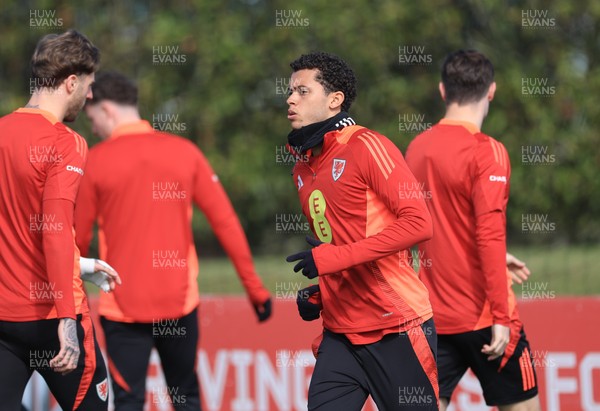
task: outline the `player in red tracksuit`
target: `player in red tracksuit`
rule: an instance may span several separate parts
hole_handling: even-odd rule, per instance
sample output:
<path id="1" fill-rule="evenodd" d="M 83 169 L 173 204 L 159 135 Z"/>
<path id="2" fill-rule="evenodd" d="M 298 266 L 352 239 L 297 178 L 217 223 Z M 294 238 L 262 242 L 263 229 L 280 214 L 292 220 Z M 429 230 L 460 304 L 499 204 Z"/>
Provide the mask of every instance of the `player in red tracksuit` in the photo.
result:
<path id="1" fill-rule="evenodd" d="M 91 97 L 91 86 L 99 60 L 99 51 L 86 37 L 73 29 L 64 33 L 47 35 L 38 42 L 31 63 L 33 92 L 27 105 L 0 119 L 0 410 L 19 410 L 26 384 L 35 370 L 41 374 L 63 410 L 106 410 L 108 393 L 106 369 L 95 337 L 79 269 L 79 251 L 75 245 L 73 226 L 73 208 L 87 158 L 87 145 L 84 139 L 61 122 L 74 121 L 87 99 Z"/>
<path id="2" fill-rule="evenodd" d="M 414 139 L 407 149 L 406 161 L 419 182 L 419 190 L 428 198 L 427 202 L 433 221 L 434 235 L 432 239 L 419 245 L 421 258 L 428 263 L 421 268 L 420 275 L 429 290 L 438 333 L 438 364 L 440 383 L 441 410 L 445 410 L 454 389 L 467 369 L 471 368 L 481 383 L 486 403 L 502 410 L 538 410 L 537 382 L 529 346 L 518 313 L 507 267 L 514 269 L 515 259 L 506 253 L 506 208 L 509 194 L 510 162 L 505 148 L 500 142 L 482 133 L 480 129 L 496 89 L 491 62 L 479 52 L 463 50 L 448 55 L 443 66 L 440 92 L 446 104 L 446 114 L 440 122 Z"/>
<path id="3" fill-rule="evenodd" d="M 300 296 L 319 296 L 324 329 L 308 394 L 308 409 L 313 410 L 360 410 L 370 393 L 379 409 L 438 410 L 437 372 L 435 361 L 436 335 L 427 291 L 409 262 L 410 247 L 431 237 L 430 217 L 423 199 L 409 197 L 409 190 L 416 182 L 397 147 L 383 135 L 356 124 L 347 112 L 356 94 L 354 73 L 342 59 L 326 53 L 313 53 L 302 56 L 290 64 L 293 70 L 290 83 L 288 118 L 293 129 L 288 138 L 290 148 L 300 156 L 293 170 L 293 178 L 303 210 L 317 239 L 307 238 L 314 248 L 287 257 L 289 262 L 298 261 L 294 269 L 311 278 L 318 277 L 319 285 L 300 292 Z M 299 300 L 300 314 L 306 319 L 316 319 L 320 315 L 305 316 Z"/>
<path id="4" fill-rule="evenodd" d="M 232 260 L 260 321 L 266 320 L 271 314 L 271 298 L 255 271 L 248 243 L 236 214 L 220 182 L 201 151 L 190 140 L 157 131 L 146 121 L 141 120 L 137 106 L 137 87 L 120 73 L 99 73 L 93 88 L 94 98 L 87 104 L 85 110 L 92 123 L 94 133 L 105 140 L 90 150 L 86 171 L 77 201 L 75 220 L 78 244 L 83 254 L 88 252 L 94 222 L 98 221 L 100 257 L 111 264 L 121 275 L 122 283 L 112 294 L 101 294 L 99 311 L 106 339 L 110 370 L 114 388 L 116 410 L 142 410 L 145 398 L 145 383 L 151 348 L 157 348 L 169 391 L 155 395 L 155 401 L 173 404 L 176 409 L 200 410 L 200 397 L 196 371 L 198 335 L 198 260 L 191 230 L 192 208 L 194 203 L 203 211 L 221 243 Z"/>

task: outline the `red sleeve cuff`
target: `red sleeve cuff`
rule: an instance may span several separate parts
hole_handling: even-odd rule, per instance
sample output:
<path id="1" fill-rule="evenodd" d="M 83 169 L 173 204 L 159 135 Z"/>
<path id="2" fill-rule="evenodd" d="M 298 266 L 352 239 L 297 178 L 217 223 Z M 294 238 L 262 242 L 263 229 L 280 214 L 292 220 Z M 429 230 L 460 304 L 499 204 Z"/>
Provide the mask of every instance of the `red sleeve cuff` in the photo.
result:
<path id="1" fill-rule="evenodd" d="M 264 304 L 267 300 L 271 298 L 270 293 L 269 291 L 261 286 L 260 288 L 257 288 L 251 291 L 249 290 L 247 291 L 249 299 L 253 305 L 260 305 Z"/>
<path id="2" fill-rule="evenodd" d="M 340 263 L 336 263 L 335 259 L 328 255 L 328 253 L 332 252 L 335 247 L 334 245 L 328 243 L 324 243 L 312 249 L 312 253 L 319 275 L 326 275 L 334 273 L 340 271 L 338 267 Z"/>

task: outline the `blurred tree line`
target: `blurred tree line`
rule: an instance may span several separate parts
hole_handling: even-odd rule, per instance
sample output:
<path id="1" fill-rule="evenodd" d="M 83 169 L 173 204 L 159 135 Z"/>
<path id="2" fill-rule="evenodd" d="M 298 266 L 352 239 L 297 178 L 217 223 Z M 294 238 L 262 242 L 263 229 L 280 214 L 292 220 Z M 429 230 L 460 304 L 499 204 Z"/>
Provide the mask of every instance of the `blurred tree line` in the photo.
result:
<path id="1" fill-rule="evenodd" d="M 341 55 L 356 71 L 359 81 L 358 97 L 350 112 L 357 122 L 385 134 L 404 151 L 414 135 L 441 119 L 445 109 L 437 91 L 440 67 L 446 54 L 460 48 L 475 48 L 485 53 L 495 65 L 498 90 L 482 130 L 506 144 L 512 163 L 511 194 L 508 217 L 509 240 L 513 243 L 587 243 L 600 241 L 600 149 L 598 126 L 600 115 L 599 25 L 600 1 L 578 0 L 481 2 L 474 0 L 441 0 L 417 2 L 382 0 L 347 3 L 273 0 L 218 0 L 126 1 L 86 0 L 28 1 L 4 0 L 0 17 L 0 111 L 2 115 L 26 103 L 29 93 L 29 60 L 36 42 L 44 34 L 75 28 L 87 35 L 102 51 L 101 69 L 116 69 L 136 79 L 140 89 L 140 108 L 143 116 L 157 127 L 193 140 L 206 153 L 229 194 L 256 252 L 277 252 L 303 240 L 301 232 L 281 232 L 275 222 L 301 213 L 290 175 L 292 167 L 284 148 L 289 127 L 285 92 L 290 74 L 289 62 L 307 51 L 322 50 Z M 214 241 L 203 218 L 195 218 L 195 232 L 200 248 L 212 250 Z M 91 146 L 97 142 L 84 115 L 71 126 L 87 138 Z M 524 222 L 532 218 L 552 223 L 553 229 L 528 230 Z"/>

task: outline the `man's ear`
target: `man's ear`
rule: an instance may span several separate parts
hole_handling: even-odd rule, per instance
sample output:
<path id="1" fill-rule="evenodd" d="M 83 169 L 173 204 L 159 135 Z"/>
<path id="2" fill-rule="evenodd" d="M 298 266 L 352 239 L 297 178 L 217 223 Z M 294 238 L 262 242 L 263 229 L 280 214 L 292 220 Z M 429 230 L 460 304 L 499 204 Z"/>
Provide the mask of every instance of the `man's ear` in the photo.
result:
<path id="1" fill-rule="evenodd" d="M 443 101 L 446 101 L 446 93 L 445 88 L 442 82 L 441 83 L 440 81 L 438 86 L 441 97 Z"/>
<path id="2" fill-rule="evenodd" d="M 492 82 L 488 90 L 487 96 L 487 100 L 491 102 L 493 99 L 495 94 L 496 88 L 496 83 L 494 82 Z"/>
<path id="3" fill-rule="evenodd" d="M 340 110 L 342 105 L 345 100 L 345 96 L 343 92 L 341 91 L 334 91 L 336 92 L 332 92 L 328 95 L 329 99 L 329 109 L 333 111 Z"/>
<path id="4" fill-rule="evenodd" d="M 74 93 L 77 88 L 79 80 L 77 76 L 73 74 L 71 74 L 64 80 L 65 88 L 67 92 L 67 94 L 71 94 Z"/>
<path id="5" fill-rule="evenodd" d="M 108 118 L 112 119 L 114 116 L 116 108 L 113 103 L 108 100 L 103 100 L 98 103 L 99 107 L 102 111 L 104 115 Z"/>

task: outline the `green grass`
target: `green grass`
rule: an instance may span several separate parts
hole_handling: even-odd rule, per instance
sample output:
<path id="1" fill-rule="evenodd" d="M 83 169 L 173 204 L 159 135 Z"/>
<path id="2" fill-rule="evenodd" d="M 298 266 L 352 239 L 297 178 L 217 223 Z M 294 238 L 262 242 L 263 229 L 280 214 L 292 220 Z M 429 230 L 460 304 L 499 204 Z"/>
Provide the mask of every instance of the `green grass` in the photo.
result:
<path id="1" fill-rule="evenodd" d="M 553 291 L 558 295 L 600 295 L 600 245 L 594 246 L 584 246 L 534 247 L 528 246 L 510 247 L 509 251 L 517 257 L 525 262 L 532 273 L 528 282 L 534 282 L 538 285 L 546 285 L 549 291 Z M 220 294 L 242 293 L 243 289 L 230 262 L 225 258 L 200 259 L 200 276 L 199 281 L 201 293 Z M 293 265 L 285 262 L 285 255 L 279 256 L 261 256 L 255 257 L 256 270 L 262 277 L 265 284 L 271 291 L 275 291 L 279 287 L 286 287 L 287 282 L 301 282 L 306 285 L 310 283 L 302 275 L 294 273 L 292 269 Z"/>
<path id="2" fill-rule="evenodd" d="M 521 260 L 525 261 L 532 274 L 528 282 L 547 287 L 547 291 L 552 291 L 558 295 L 600 295 L 600 245 L 590 246 L 529 247 L 531 246 L 510 247 L 509 251 Z M 230 261 L 226 258 L 200 258 L 199 290 L 201 294 L 242 294 L 244 290 Z M 294 273 L 292 269 L 293 265 L 285 262 L 285 255 L 259 256 L 255 257 L 256 268 L 266 287 L 274 293 L 278 290 L 298 289 L 300 285 L 307 285 L 316 281 L 310 281 L 300 274 Z M 97 289 L 94 285 L 88 288 L 94 295 Z M 514 285 L 515 291 L 519 290 L 520 285 Z"/>
<path id="3" fill-rule="evenodd" d="M 509 251 L 518 258 L 525 262 L 532 273 L 528 282 L 535 281 L 541 283 L 546 283 L 549 291 L 553 291 L 558 295 L 600 295 L 600 245 L 592 246 L 562 246 L 510 247 Z"/>
<path id="4" fill-rule="evenodd" d="M 201 294 L 239 294 L 245 292 L 231 262 L 226 258 L 206 258 L 200 260 L 200 266 L 199 285 Z M 273 256 L 258 256 L 254 258 L 256 270 L 262 279 L 266 287 L 271 291 L 283 290 L 298 289 L 299 284 L 305 285 L 314 284 L 317 280 L 310 281 L 300 273 L 293 273 L 293 264 L 285 262 L 285 255 L 275 255 Z"/>

